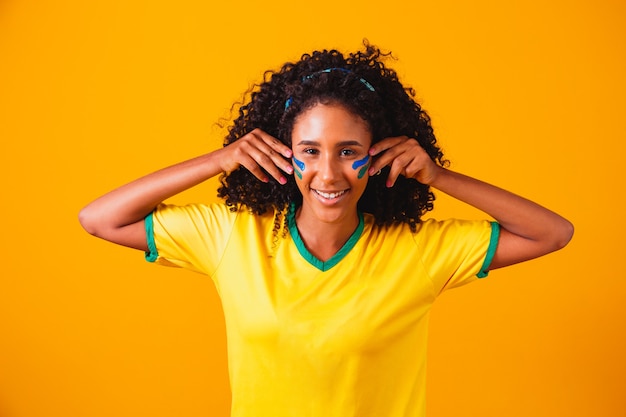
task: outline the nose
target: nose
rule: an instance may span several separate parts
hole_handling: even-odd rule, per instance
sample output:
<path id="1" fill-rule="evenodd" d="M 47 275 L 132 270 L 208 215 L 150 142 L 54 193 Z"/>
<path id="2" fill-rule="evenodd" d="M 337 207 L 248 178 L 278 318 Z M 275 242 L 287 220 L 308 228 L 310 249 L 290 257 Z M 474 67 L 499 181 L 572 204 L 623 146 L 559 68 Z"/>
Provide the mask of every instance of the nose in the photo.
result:
<path id="1" fill-rule="evenodd" d="M 332 156 L 327 154 L 319 160 L 318 174 L 323 181 L 330 184 L 335 182 L 340 176 L 341 164 Z"/>

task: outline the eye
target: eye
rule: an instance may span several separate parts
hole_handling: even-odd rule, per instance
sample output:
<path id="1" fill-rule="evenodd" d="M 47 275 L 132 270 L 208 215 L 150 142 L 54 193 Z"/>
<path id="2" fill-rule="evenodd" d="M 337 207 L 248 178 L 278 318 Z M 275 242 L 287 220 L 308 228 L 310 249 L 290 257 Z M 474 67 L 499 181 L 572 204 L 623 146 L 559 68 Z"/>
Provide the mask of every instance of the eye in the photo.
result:
<path id="1" fill-rule="evenodd" d="M 340 151 L 340 155 L 346 157 L 348 157 L 356 155 L 356 153 L 354 150 L 350 149 L 343 149 Z"/>
<path id="2" fill-rule="evenodd" d="M 313 148 L 306 148 L 302 151 L 304 154 L 311 155 L 315 155 L 319 153 L 317 149 Z"/>

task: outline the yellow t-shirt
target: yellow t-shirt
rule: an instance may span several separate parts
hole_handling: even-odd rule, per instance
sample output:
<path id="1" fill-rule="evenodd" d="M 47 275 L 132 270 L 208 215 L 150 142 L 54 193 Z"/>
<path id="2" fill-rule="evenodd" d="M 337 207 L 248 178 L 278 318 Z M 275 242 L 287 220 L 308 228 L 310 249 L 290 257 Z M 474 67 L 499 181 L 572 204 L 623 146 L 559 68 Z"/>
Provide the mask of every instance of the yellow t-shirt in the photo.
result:
<path id="1" fill-rule="evenodd" d="M 214 282 L 222 300 L 226 322 L 233 417 L 326 417 L 377 416 L 394 417 L 425 416 L 425 374 L 428 315 L 432 304 L 442 290 L 464 284 L 485 275 L 497 243 L 499 225 L 485 221 L 424 221 L 413 234 L 407 224 L 384 228 L 376 227 L 370 214 L 362 216 L 359 226 L 342 250 L 327 262 L 316 260 L 301 243 L 290 209 L 290 227 L 284 238 L 282 229 L 274 232 L 274 214 L 254 215 L 243 209 L 233 213 L 223 204 L 160 207 L 146 219 L 149 247 L 146 259 L 162 264 L 184 267 L 208 275 Z"/>

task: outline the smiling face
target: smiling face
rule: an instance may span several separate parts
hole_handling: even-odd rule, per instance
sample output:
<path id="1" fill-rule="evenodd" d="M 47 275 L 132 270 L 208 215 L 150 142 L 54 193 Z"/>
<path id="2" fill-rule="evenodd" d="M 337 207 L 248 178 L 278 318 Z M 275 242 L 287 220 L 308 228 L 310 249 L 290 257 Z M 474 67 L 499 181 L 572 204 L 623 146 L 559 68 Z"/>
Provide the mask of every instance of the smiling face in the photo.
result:
<path id="1" fill-rule="evenodd" d="M 348 228 L 354 228 L 358 224 L 357 203 L 364 191 L 369 177 L 366 171 L 372 161 L 368 153 L 372 140 L 372 135 L 366 122 L 339 104 L 318 104 L 299 115 L 295 121 L 292 133 L 292 142 L 294 173 L 297 185 L 303 197 L 303 203 L 297 217 L 299 224 L 315 226 L 320 223 L 335 224 Z"/>

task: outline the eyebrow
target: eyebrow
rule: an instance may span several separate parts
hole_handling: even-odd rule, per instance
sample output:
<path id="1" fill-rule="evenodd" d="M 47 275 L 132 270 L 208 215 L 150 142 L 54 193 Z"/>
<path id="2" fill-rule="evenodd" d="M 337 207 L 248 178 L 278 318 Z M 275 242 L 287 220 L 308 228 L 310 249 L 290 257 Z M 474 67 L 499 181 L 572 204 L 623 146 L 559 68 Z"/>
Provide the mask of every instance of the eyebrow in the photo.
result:
<path id="1" fill-rule="evenodd" d="M 342 141 L 336 144 L 337 147 L 350 146 L 356 146 L 363 147 L 363 145 L 359 142 L 355 140 L 348 140 L 346 141 Z M 308 146 L 321 146 L 320 142 L 312 140 L 302 140 L 295 145 L 297 146 L 301 146 L 299 145 Z"/>

